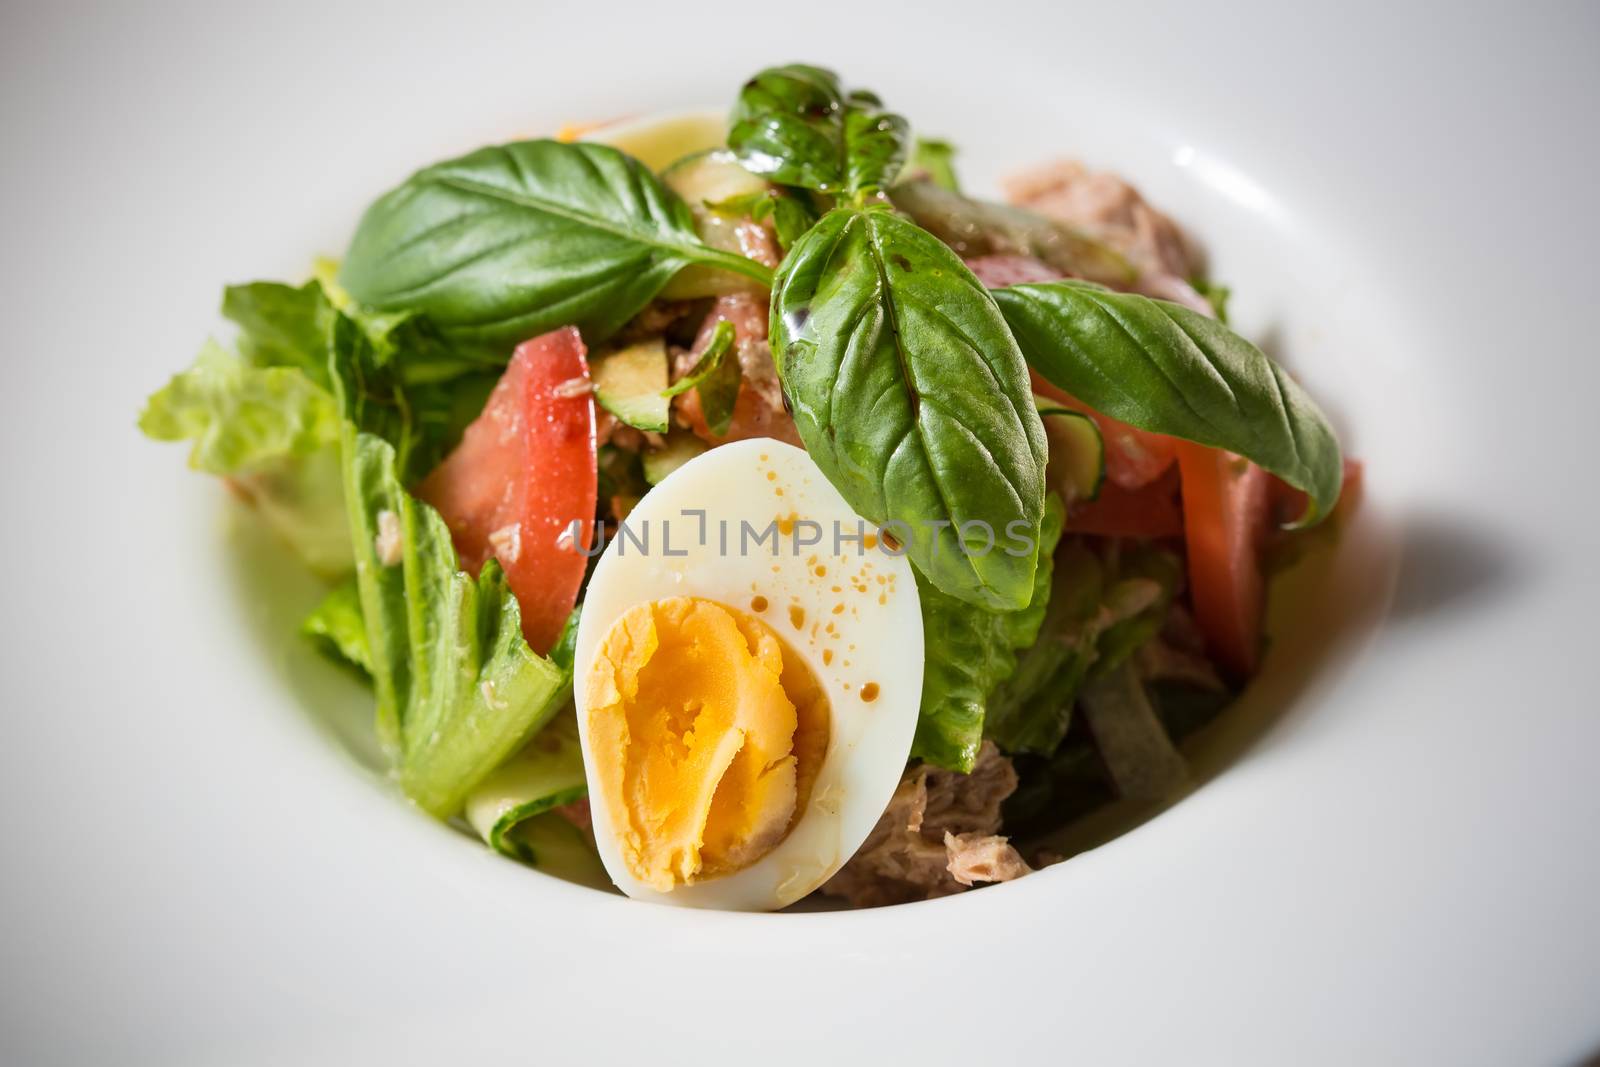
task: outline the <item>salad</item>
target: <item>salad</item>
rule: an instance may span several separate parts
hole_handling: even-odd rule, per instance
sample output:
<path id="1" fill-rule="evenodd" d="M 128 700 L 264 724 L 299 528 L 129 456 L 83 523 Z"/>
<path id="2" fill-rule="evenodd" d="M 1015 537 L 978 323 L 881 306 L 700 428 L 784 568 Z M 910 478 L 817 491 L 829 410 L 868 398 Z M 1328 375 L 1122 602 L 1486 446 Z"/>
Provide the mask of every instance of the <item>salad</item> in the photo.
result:
<path id="1" fill-rule="evenodd" d="M 1060 859 L 1060 831 L 1112 803 L 1162 803 L 1182 793 L 1189 772 L 1178 743 L 1221 711 L 1259 666 L 1268 558 L 1347 505 L 1353 474 L 1325 417 L 1296 381 L 1227 325 L 1227 290 L 1205 281 L 1180 230 L 1119 177 L 1055 163 L 1014 178 L 1000 204 L 964 192 L 950 144 L 913 136 L 908 120 L 825 69 L 796 64 L 763 70 L 740 87 L 730 116 L 631 121 L 490 147 L 419 170 L 368 207 L 341 261 L 318 261 L 305 283 L 256 282 L 226 288 L 221 310 L 239 329 L 232 348 L 214 342 L 148 401 L 139 425 L 153 439 L 191 442 L 190 465 L 223 478 L 328 586 L 301 626 L 305 638 L 372 688 L 378 736 L 399 791 L 423 812 L 479 834 L 494 850 L 555 874 L 665 904 L 753 910 L 783 908 L 815 892 L 860 906 L 924 899 L 1018 877 Z"/>

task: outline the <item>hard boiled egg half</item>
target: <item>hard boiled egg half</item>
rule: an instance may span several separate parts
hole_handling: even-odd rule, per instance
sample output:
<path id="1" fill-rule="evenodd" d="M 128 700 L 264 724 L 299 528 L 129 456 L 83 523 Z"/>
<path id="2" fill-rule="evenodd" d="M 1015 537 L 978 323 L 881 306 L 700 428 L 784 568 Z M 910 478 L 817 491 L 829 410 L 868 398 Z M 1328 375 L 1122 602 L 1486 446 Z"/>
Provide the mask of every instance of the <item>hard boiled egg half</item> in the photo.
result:
<path id="1" fill-rule="evenodd" d="M 720 446 L 684 464 L 648 493 L 606 547 L 588 586 L 575 649 L 575 698 L 596 843 L 609 878 L 632 898 L 703 908 L 767 910 L 787 906 L 821 885 L 853 854 L 884 811 L 906 764 L 917 719 L 923 672 L 923 632 L 910 563 L 851 510 L 803 449 L 759 438 Z"/>

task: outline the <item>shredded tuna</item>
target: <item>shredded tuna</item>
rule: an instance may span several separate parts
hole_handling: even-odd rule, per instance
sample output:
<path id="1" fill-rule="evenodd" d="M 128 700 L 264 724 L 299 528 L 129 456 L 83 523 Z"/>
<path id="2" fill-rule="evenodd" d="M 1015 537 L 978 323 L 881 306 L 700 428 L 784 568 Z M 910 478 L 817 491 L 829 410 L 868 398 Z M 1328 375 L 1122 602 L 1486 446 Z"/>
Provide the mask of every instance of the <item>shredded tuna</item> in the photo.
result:
<path id="1" fill-rule="evenodd" d="M 1091 171 L 1077 161 L 1060 161 L 1016 175 L 1004 183 L 1011 202 L 1078 227 L 1117 250 L 1140 271 L 1135 290 L 1146 295 L 1179 303 L 1209 316 L 1214 313 L 1210 305 L 1187 281 L 1196 273 L 1197 262 L 1178 227 L 1167 216 L 1153 208 L 1133 186 L 1114 174 Z"/>
<path id="2" fill-rule="evenodd" d="M 488 536 L 489 543 L 497 559 L 506 564 L 516 563 L 520 559 L 521 541 L 521 523 L 511 523 L 494 531 Z"/>
<path id="3" fill-rule="evenodd" d="M 970 775 L 920 766 L 907 771 L 883 815 L 853 858 L 821 889 L 826 894 L 847 899 L 853 906 L 875 906 L 950 895 L 988 878 L 980 872 L 985 869 L 1012 879 L 1028 870 L 1003 837 L 995 836 L 1001 825 L 1000 804 L 1016 789 L 1017 777 L 1011 764 L 992 743 L 985 742 Z M 1007 857 L 999 846 L 1011 852 Z"/>
<path id="4" fill-rule="evenodd" d="M 697 301 L 655 301 L 650 304 L 624 326 L 614 339 L 621 344 L 661 336 L 669 331 L 673 326 L 693 313 L 697 305 Z"/>
<path id="5" fill-rule="evenodd" d="M 1031 869 L 1005 836 L 970 834 L 955 835 L 947 831 L 944 836 L 948 872 L 956 882 L 969 887 L 977 883 L 1008 881 L 1029 873 Z"/>
<path id="6" fill-rule="evenodd" d="M 556 813 L 578 828 L 592 835 L 592 817 L 589 799 L 585 797 L 568 804 L 560 806 L 554 809 Z"/>
<path id="7" fill-rule="evenodd" d="M 800 438 L 784 402 L 767 336 L 768 326 L 766 302 L 742 293 L 719 297 L 703 322 L 693 348 L 677 357 L 673 377 L 686 373 L 709 344 L 717 324 L 725 319 L 733 324 L 742 381 L 728 433 L 720 438 L 711 434 L 702 416 L 697 393 L 692 389 L 675 398 L 674 403 L 681 420 L 703 439 L 716 444 L 748 438 L 771 437 L 800 446 Z"/>
<path id="8" fill-rule="evenodd" d="M 380 563 L 387 568 L 400 564 L 403 556 L 403 538 L 398 514 L 390 510 L 384 509 L 377 513 L 377 532 L 374 538 L 374 551 Z"/>
<path id="9" fill-rule="evenodd" d="M 742 255 L 775 270 L 781 260 L 773 229 L 768 223 L 755 222 L 748 219 L 741 219 L 734 230 Z"/>
<path id="10" fill-rule="evenodd" d="M 1016 254 L 994 254 L 971 257 L 964 262 L 986 288 L 1001 288 L 1012 285 L 1052 281 L 1061 277 L 1061 272 L 1031 256 Z"/>

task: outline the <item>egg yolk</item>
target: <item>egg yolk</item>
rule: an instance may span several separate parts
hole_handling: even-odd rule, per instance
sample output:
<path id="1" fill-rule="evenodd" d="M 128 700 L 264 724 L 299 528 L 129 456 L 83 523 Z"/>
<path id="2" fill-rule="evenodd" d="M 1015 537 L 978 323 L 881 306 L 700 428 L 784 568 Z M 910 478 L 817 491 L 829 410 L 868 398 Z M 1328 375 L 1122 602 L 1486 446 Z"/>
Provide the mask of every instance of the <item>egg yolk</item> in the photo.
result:
<path id="1" fill-rule="evenodd" d="M 702 598 L 678 597 L 638 604 L 621 616 L 606 633 L 587 672 L 588 737 L 596 798 L 606 806 L 623 861 L 637 880 L 661 892 L 734 871 L 756 862 L 781 842 L 804 809 L 828 745 L 828 698 L 804 662 L 765 623 L 741 611 Z"/>

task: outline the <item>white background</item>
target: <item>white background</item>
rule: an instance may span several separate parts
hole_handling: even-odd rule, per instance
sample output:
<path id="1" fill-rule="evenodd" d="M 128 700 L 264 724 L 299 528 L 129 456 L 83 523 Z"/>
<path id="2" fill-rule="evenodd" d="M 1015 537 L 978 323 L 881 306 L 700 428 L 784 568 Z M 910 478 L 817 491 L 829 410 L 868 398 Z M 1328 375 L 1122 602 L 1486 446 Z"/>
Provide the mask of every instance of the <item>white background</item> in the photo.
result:
<path id="1" fill-rule="evenodd" d="M 1593 433 L 1600 20 L 1595 5 L 1416 10 L 1403 5 L 1163 4 L 1004 4 L 939 4 L 372 4 L 14 5 L 0 11 L 0 366 L 5 508 L 0 633 L 6 732 L 0 738 L 0 1060 L 21 1063 L 568 1062 L 650 1056 L 675 1060 L 1151 1063 L 1573 1063 L 1600 1049 L 1600 891 Z M 311 254 L 338 253 L 363 204 L 422 162 L 566 121 L 726 101 L 760 65 L 794 58 L 831 64 L 964 149 L 963 168 L 980 183 L 1009 167 L 1070 152 L 1128 172 L 1204 237 L 1249 329 L 1272 340 L 1333 411 L 1372 473 L 1374 511 L 1409 539 L 1390 616 L 1220 779 L 1138 832 L 1044 875 L 961 898 L 874 913 L 759 916 L 693 914 L 642 906 L 550 882 L 406 811 L 297 700 L 282 631 L 236 560 L 236 509 L 132 427 L 140 404 L 217 326 L 221 282 L 301 275 Z"/>

